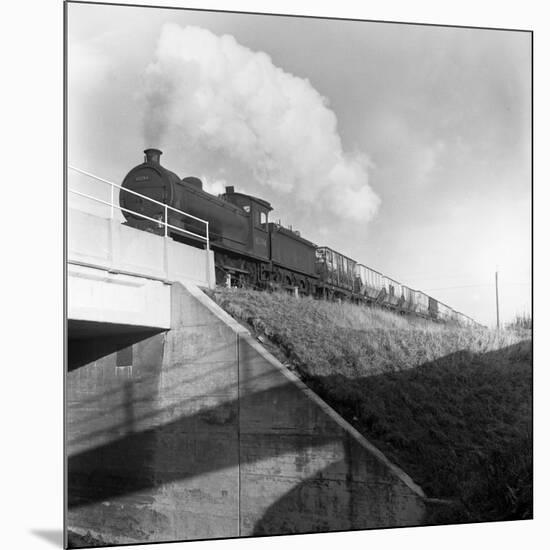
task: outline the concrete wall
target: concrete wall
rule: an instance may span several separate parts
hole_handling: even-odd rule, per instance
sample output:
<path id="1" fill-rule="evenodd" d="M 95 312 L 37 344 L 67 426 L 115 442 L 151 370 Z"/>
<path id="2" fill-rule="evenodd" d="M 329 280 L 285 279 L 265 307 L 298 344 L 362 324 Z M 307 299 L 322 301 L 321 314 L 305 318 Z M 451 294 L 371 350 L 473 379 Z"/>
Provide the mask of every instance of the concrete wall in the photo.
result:
<path id="1" fill-rule="evenodd" d="M 89 362 L 81 361 L 67 375 L 69 499 L 68 527 L 79 534 L 89 533 L 110 543 L 227 537 L 397 526 L 422 524 L 424 513 L 423 491 L 252 339 L 250 334 L 194 287 L 172 286 L 172 330 L 134 342 L 132 366 L 115 366 L 121 357 L 115 352 Z"/>
<path id="2" fill-rule="evenodd" d="M 117 273 L 111 273 L 106 270 L 77 265 L 68 265 L 67 314 L 69 320 L 153 327 L 166 329 L 170 328 L 170 286 L 160 281 Z"/>
<path id="3" fill-rule="evenodd" d="M 166 281 L 188 282 L 205 287 L 215 285 L 214 260 L 213 253 L 190 246 L 121 224 L 118 220 L 107 219 L 70 208 L 68 215 L 68 255 L 69 263 L 77 263 L 140 276 L 159 279 Z"/>

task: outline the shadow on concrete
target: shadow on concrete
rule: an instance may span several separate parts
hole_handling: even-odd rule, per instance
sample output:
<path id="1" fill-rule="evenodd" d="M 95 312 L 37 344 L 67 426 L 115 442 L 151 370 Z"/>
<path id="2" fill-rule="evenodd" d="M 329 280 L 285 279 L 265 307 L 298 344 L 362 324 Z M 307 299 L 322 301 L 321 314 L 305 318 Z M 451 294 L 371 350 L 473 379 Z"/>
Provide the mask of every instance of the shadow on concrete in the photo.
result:
<path id="1" fill-rule="evenodd" d="M 246 459 L 237 447 L 237 435 L 240 410 L 253 411 L 267 402 L 284 402 L 289 391 L 297 391 L 293 384 L 287 384 L 242 396 L 240 400 L 228 400 L 214 407 L 202 408 L 194 414 L 182 416 L 152 428 L 136 431 L 131 430 L 136 422 L 153 421 L 155 417 L 171 416 L 171 407 L 142 415 L 137 411 L 132 412 L 133 404 L 126 400 L 124 416 L 132 418 L 130 427 L 126 421 L 110 428 L 110 435 L 125 431 L 127 435 L 68 457 L 69 509 L 148 489 L 160 487 L 167 483 L 191 478 L 245 463 Z M 292 449 L 297 452 L 315 445 L 321 446 L 342 437 L 340 433 L 318 433 L 312 438 L 305 438 L 302 434 L 290 435 L 275 433 L 268 434 L 275 439 L 287 438 Z M 257 461 L 274 456 L 273 451 L 277 446 L 268 445 L 255 448 L 250 460 Z M 108 409 L 101 412 L 108 417 L 112 412 Z M 126 392 L 126 399 L 131 399 L 132 392 Z M 156 468 L 159 463 L 165 464 L 166 468 Z"/>
<path id="2" fill-rule="evenodd" d="M 63 530 L 59 529 L 34 529 L 30 532 L 37 537 L 46 541 L 56 547 L 61 548 L 63 547 Z"/>
<path id="3" fill-rule="evenodd" d="M 497 458 L 503 444 L 518 453 L 517 441 L 525 445 L 525 433 L 530 434 L 530 400 L 525 397 L 532 394 L 530 351 L 526 342 L 483 355 L 459 352 L 409 370 L 356 378 L 336 375 L 309 379 L 306 383 L 427 490 L 428 496 L 457 498 L 457 490 L 473 491 L 469 479 L 488 479 L 476 497 L 493 497 L 498 490 L 489 485 L 501 474 L 490 471 L 496 463 L 506 461 L 506 452 Z M 255 445 L 253 453 L 242 453 L 235 442 L 244 413 L 252 419 L 263 403 L 284 403 L 289 391 L 297 391 L 292 383 L 242 394 L 240 399 L 231 399 L 212 407 L 204 407 L 193 413 L 173 416 L 171 407 L 145 413 L 139 404 L 147 402 L 158 390 L 156 376 L 151 375 L 149 382 L 137 392 L 125 385 L 120 389 L 125 419 L 108 434 L 112 440 L 74 454 L 68 457 L 68 508 L 75 508 L 153 488 L 160 488 L 167 483 L 270 458 L 291 448 L 294 452 L 323 445 L 340 438 L 341 434 L 319 432 L 310 437 L 270 431 L 248 435 L 278 442 L 288 440 L 289 446 L 277 444 Z M 254 534 L 295 533 L 292 519 L 314 491 L 331 505 L 330 486 L 326 483 L 339 463 L 335 463 L 296 486 L 273 504 L 255 525 Z M 529 515 L 529 510 L 511 510 L 508 520 Z M 154 424 L 156 416 L 159 423 L 146 429 L 135 429 L 145 420 Z M 485 510 L 486 518 L 464 517 L 479 521 L 490 519 L 491 510 Z M 106 417 L 115 413 L 107 408 L 100 413 Z M 317 530 L 330 530 L 328 525 L 320 523 Z M 523 481 L 529 486 L 529 473 Z"/>

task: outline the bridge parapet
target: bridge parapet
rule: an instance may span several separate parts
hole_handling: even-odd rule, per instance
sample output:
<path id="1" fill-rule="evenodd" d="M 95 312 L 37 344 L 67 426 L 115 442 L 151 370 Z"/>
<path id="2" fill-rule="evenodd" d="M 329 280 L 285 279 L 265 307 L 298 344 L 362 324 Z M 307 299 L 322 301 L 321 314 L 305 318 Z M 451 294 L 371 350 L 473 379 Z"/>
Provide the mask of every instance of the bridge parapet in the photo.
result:
<path id="1" fill-rule="evenodd" d="M 103 218 L 70 208 L 68 218 L 68 309 L 69 329 L 72 321 L 78 321 L 170 329 L 170 286 L 172 282 L 191 283 L 208 288 L 214 281 L 214 260 L 212 251 L 195 248 L 172 240 L 123 225 L 117 220 Z"/>
<path id="2" fill-rule="evenodd" d="M 68 264 L 77 264 L 123 274 L 159 280 L 168 283 L 176 282 L 196 284 L 201 287 L 212 287 L 215 280 L 213 251 L 196 248 L 164 237 L 141 231 L 122 224 L 116 220 L 103 218 L 70 208 L 68 219 Z"/>

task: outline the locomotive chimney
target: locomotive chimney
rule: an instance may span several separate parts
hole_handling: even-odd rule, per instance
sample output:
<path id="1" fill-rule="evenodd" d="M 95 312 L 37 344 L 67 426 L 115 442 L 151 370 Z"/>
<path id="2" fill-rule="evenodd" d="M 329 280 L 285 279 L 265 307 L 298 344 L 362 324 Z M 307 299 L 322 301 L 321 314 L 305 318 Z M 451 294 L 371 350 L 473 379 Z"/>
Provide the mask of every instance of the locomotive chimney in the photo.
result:
<path id="1" fill-rule="evenodd" d="M 226 194 L 230 194 L 234 193 L 234 186 L 226 186 L 225 189 Z"/>
<path id="2" fill-rule="evenodd" d="M 151 163 L 155 163 L 160 164 L 160 156 L 163 152 L 158 149 L 153 148 L 149 148 L 144 150 L 145 158 L 145 162 Z"/>

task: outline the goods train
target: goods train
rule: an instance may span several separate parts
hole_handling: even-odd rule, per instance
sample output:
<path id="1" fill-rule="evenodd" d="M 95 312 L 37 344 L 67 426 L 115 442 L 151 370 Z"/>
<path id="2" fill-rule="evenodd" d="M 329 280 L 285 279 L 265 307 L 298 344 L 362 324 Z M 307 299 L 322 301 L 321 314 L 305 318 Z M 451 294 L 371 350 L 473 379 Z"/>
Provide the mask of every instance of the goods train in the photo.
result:
<path id="1" fill-rule="evenodd" d="M 373 304 L 406 314 L 414 314 L 431 320 L 470 326 L 478 323 L 418 290 L 412 289 L 326 246 L 319 246 L 301 236 L 299 232 L 269 221 L 270 203 L 260 198 L 235 191 L 233 186 L 226 187 L 223 194 L 216 196 L 203 190 L 201 179 L 194 177 L 180 178 L 160 164 L 161 150 L 146 148 L 144 162 L 131 169 L 123 180 L 119 200 L 127 224 L 136 228 L 155 233 L 162 233 L 166 230 L 161 222 L 165 217 L 164 204 L 198 218 L 184 216 L 172 210 L 168 210 L 168 224 L 183 231 L 168 229 L 168 236 L 194 246 L 205 246 L 206 227 L 202 220 L 207 220 L 210 245 L 214 253 L 217 284 L 248 286 L 261 289 L 282 288 L 303 294 L 332 299 L 345 299 L 359 303 Z M 132 192 L 145 196 L 158 202 L 147 201 Z"/>

